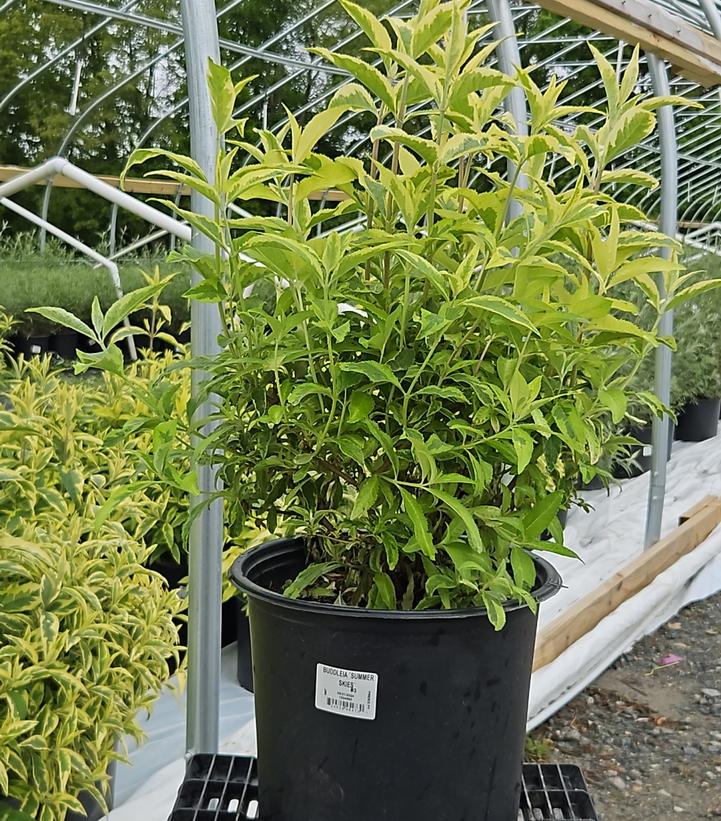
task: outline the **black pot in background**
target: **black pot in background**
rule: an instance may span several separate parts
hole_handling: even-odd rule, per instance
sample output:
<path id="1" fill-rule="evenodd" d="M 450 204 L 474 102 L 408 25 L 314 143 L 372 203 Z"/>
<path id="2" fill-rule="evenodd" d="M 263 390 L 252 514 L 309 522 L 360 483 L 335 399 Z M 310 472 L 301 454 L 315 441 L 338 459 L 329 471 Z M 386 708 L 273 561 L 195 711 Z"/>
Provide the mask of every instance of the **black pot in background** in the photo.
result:
<path id="1" fill-rule="evenodd" d="M 611 471 L 613 476 L 618 479 L 635 478 L 650 470 L 652 465 L 652 423 L 641 427 L 632 427 L 627 434 L 637 439 L 642 445 L 631 449 L 631 456 L 635 463 L 624 464 L 618 463 L 614 464 Z M 669 424 L 667 461 L 671 458 L 675 427 L 673 422 Z"/>
<path id="2" fill-rule="evenodd" d="M 162 557 L 152 562 L 150 568 L 164 577 L 168 583 L 169 588 L 178 588 L 182 580 L 188 576 L 188 567 L 186 559 L 178 563 L 171 557 Z"/>
<path id="3" fill-rule="evenodd" d="M 84 814 L 68 811 L 65 816 L 65 821 L 98 821 L 107 816 L 95 799 L 87 793 L 84 792 L 79 795 L 79 799 L 85 810 Z M 113 809 L 114 783 L 117 766 L 117 761 L 112 761 L 108 767 L 108 771 L 110 778 L 106 800 L 109 809 Z M 6 799 L 0 792 L 0 806 L 3 802 L 8 806 L 19 810 L 19 802 L 14 799 Z"/>
<path id="4" fill-rule="evenodd" d="M 557 518 L 560 524 L 562 530 L 565 530 L 567 522 L 568 514 L 569 513 L 568 509 L 562 509 L 557 514 Z M 550 530 L 546 530 L 541 534 L 540 539 L 543 541 L 550 541 L 553 537 Z"/>
<path id="5" fill-rule="evenodd" d="M 240 640 L 238 616 L 238 611 L 243 610 L 237 597 L 222 603 L 221 620 L 221 646 L 225 647 L 238 640 L 240 653 Z M 181 580 L 188 576 L 187 560 L 177 564 L 172 558 L 159 558 L 151 565 L 151 569 L 161 574 L 168 582 L 169 587 L 173 589 L 180 587 Z M 177 620 L 177 624 L 179 635 L 179 642 L 182 647 L 187 647 L 188 630 L 186 620 Z M 251 669 L 249 654 L 249 640 L 245 652 L 248 656 L 244 663 L 245 667 Z M 171 675 L 176 670 L 174 662 L 170 659 L 169 663 Z M 186 650 L 181 650 L 180 655 L 181 659 L 184 657 Z M 241 659 L 238 660 L 238 668 L 240 671 Z M 241 680 L 241 685 L 245 686 Z"/>
<path id="6" fill-rule="evenodd" d="M 25 337 L 17 337 L 16 351 L 23 354 L 26 358 L 47 353 L 50 347 L 50 334 L 38 334 Z"/>
<path id="7" fill-rule="evenodd" d="M 95 353 L 101 350 L 99 345 L 91 339 L 84 336 L 80 336 L 78 343 L 78 349 L 88 353 Z"/>
<path id="8" fill-rule="evenodd" d="M 85 814 L 70 812 L 66 814 L 65 821 L 98 821 L 106 817 L 106 813 L 101 808 L 95 799 L 87 793 L 81 793 L 79 798 L 85 810 Z M 110 780 L 106 800 L 109 809 L 113 809 L 113 796 L 114 782 L 117 765 L 117 762 L 112 761 L 108 769 Z"/>
<path id="9" fill-rule="evenodd" d="M 10 355 L 16 358 L 19 354 L 23 352 L 24 342 L 24 337 L 16 334 L 11 334 L 7 339 L 10 346 Z"/>
<path id="10" fill-rule="evenodd" d="M 51 350 L 63 359 L 75 359 L 80 343 L 79 333 L 71 330 L 64 330 L 56 333 L 52 336 L 50 344 Z"/>
<path id="11" fill-rule="evenodd" d="M 150 338 L 148 334 L 144 333 L 137 333 L 133 335 L 133 340 L 138 354 L 145 350 L 151 349 L 156 352 L 160 352 L 173 349 L 173 346 L 163 340 L 157 338 L 153 340 L 153 346 L 150 345 Z M 126 359 L 130 356 L 129 344 L 127 338 L 121 341 L 120 345 Z"/>
<path id="12" fill-rule="evenodd" d="M 303 539 L 281 539 L 247 551 L 234 563 L 230 576 L 248 597 L 252 640 L 260 794 L 259 801 L 265 818 L 335 821 L 405 820 L 422 821 L 517 821 L 528 700 L 537 618 L 527 607 L 506 606 L 507 627 L 496 633 L 482 608 L 446 611 L 383 611 L 344 607 L 290 599 L 281 595 L 282 586 L 307 565 Z M 540 580 L 535 596 L 540 602 L 558 590 L 561 580 L 547 562 L 536 558 Z"/>
<path id="13" fill-rule="evenodd" d="M 242 609 L 240 599 L 236 596 L 222 603 L 221 616 L 221 646 L 226 647 L 237 641 L 239 637 L 238 632 L 238 610 Z"/>
<path id="14" fill-rule="evenodd" d="M 175 561 L 172 557 L 158 559 L 151 564 L 150 568 L 164 577 L 168 584 L 169 588 L 174 589 L 178 588 L 182 579 L 187 577 L 188 573 L 187 561 L 179 563 Z M 183 649 L 187 646 L 187 623 L 185 620 L 173 619 L 178 629 L 179 643 Z M 178 667 L 172 658 L 168 660 L 169 674 L 172 676 Z M 185 657 L 186 650 L 182 649 L 179 654 L 180 661 Z"/>
<path id="15" fill-rule="evenodd" d="M 600 476 L 594 476 L 590 482 L 586 483 L 581 482 L 576 488 L 580 491 L 590 491 L 601 490 L 605 488 L 603 481 Z"/>
<path id="16" fill-rule="evenodd" d="M 721 412 L 721 399 L 709 398 L 702 398 L 688 405 L 679 413 L 676 429 L 676 439 L 680 441 L 687 441 L 696 442 L 715 437 L 718 433 L 719 419 Z"/>

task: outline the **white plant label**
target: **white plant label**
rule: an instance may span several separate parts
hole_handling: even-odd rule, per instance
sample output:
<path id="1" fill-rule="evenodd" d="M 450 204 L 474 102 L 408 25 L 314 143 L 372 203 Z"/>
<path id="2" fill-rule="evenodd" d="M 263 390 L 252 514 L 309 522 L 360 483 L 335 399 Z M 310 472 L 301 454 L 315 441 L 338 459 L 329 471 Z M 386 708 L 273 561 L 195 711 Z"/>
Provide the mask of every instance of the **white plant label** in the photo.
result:
<path id="1" fill-rule="evenodd" d="M 317 709 L 339 715 L 368 720 L 375 720 L 378 683 L 377 673 L 347 670 L 320 663 L 318 662 L 316 672 L 315 705 Z"/>

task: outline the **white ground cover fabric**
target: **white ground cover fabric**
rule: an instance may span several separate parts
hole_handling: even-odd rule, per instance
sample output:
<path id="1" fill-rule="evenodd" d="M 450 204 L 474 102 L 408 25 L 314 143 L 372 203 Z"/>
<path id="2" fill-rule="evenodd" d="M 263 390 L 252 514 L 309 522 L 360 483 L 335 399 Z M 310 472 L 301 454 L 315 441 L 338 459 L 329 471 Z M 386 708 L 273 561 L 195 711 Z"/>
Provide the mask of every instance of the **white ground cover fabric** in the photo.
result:
<path id="1" fill-rule="evenodd" d="M 640 638 L 653 631 L 685 605 L 721 590 L 721 526 L 701 545 L 599 623 L 597 627 L 533 676 L 529 714 L 529 727 L 537 726 L 570 700 Z M 583 597 L 642 552 L 649 478 L 648 473 L 607 491 L 595 491 L 584 494 L 595 509 L 590 514 L 576 508 L 570 513 L 566 530 L 566 544 L 577 551 L 583 562 L 551 556 L 564 578 L 565 588 L 541 608 L 540 629 L 573 603 Z M 161 697 L 150 719 L 143 723 L 148 740 L 139 748 L 131 750 L 131 765 L 119 767 L 115 790 L 115 809 L 109 814 L 112 821 L 166 821 L 184 774 L 185 698 L 168 692 Z M 663 534 L 677 526 L 678 518 L 707 494 L 721 495 L 721 436 L 699 444 L 674 443 L 674 452 L 669 467 Z M 252 696 L 240 688 L 235 678 L 235 651 L 233 647 L 224 650 L 221 696 L 221 753 L 255 754 L 255 741 Z"/>

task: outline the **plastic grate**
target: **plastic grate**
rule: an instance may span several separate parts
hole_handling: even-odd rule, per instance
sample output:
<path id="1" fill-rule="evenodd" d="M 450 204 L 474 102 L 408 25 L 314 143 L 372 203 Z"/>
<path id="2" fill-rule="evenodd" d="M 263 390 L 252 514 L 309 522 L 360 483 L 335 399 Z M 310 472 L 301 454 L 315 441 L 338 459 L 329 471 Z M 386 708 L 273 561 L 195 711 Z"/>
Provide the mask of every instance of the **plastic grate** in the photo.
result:
<path id="1" fill-rule="evenodd" d="M 169 821 L 254 821 L 259 818 L 257 771 L 255 758 L 225 755 L 197 754 L 190 759 L 187 765 L 185 779 L 180 789 Z"/>
<path id="2" fill-rule="evenodd" d="M 198 754 L 188 761 L 185 779 L 180 789 L 169 821 L 260 821 L 256 758 L 238 756 Z M 522 790 L 518 821 L 598 821 L 582 772 L 576 765 L 524 764 Z"/>
<path id="3" fill-rule="evenodd" d="M 583 774 L 578 766 L 564 764 L 524 764 L 522 789 L 518 821 L 599 821 L 596 813 Z"/>

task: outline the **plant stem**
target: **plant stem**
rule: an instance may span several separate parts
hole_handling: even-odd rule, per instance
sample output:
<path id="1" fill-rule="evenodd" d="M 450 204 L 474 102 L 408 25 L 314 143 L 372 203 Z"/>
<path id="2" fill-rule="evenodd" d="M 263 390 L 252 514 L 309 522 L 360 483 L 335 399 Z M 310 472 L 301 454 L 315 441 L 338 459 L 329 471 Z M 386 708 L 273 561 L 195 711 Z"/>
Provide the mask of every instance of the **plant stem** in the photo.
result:
<path id="1" fill-rule="evenodd" d="M 407 391 L 404 392 L 404 397 L 402 409 L 404 424 L 407 424 L 408 406 L 412 392 L 420 377 L 428 365 L 437 347 L 441 341 L 441 335 L 439 335 L 432 345 L 424 361 L 416 374 L 413 378 Z"/>
<path id="2" fill-rule="evenodd" d="M 496 227 L 496 239 L 500 238 L 501 233 L 508 217 L 511 203 L 515 189 L 526 161 L 525 158 L 515 166 L 514 173 L 509 185 L 502 212 L 502 217 L 499 221 Z"/>

